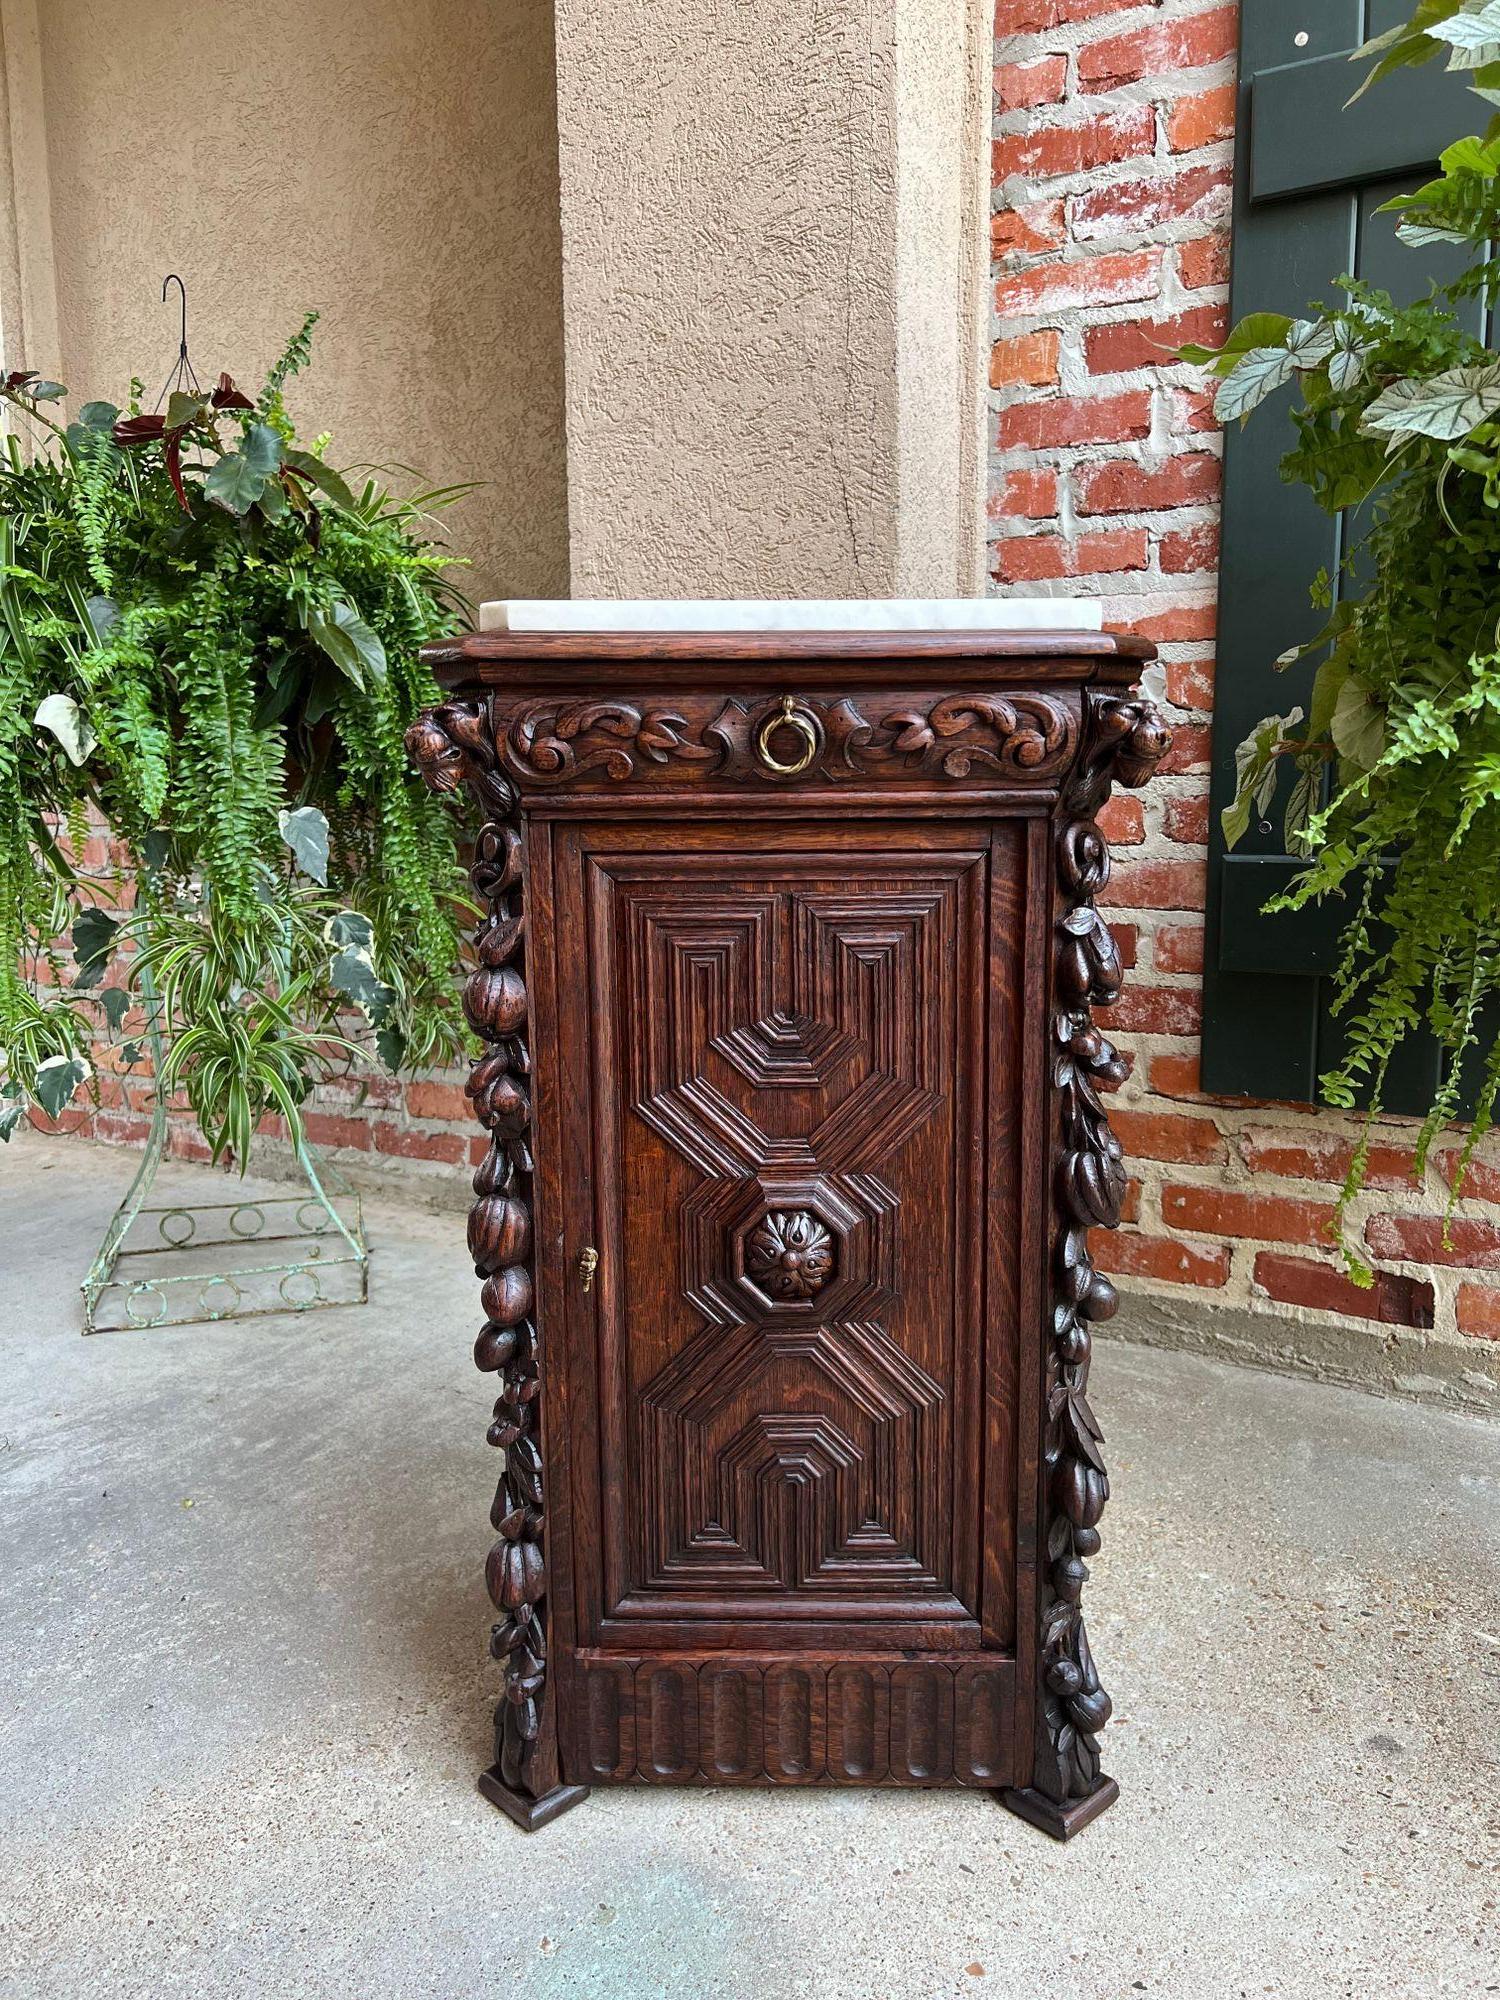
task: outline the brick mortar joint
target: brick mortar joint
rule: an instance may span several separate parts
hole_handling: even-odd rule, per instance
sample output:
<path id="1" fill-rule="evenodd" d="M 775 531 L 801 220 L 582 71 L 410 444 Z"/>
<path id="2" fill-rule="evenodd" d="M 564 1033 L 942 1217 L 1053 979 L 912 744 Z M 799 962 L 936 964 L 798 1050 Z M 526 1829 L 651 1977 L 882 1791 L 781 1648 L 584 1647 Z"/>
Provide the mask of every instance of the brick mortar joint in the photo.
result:
<path id="1" fill-rule="evenodd" d="M 1040 128 L 1049 131 L 1081 130 L 1110 121 L 1125 123 L 1131 113 L 1150 111 L 1159 114 L 1152 152 L 1138 156 L 1164 163 L 1184 160 L 1207 148 L 1191 148 L 1180 152 L 1161 148 L 1160 112 L 1235 82 L 1238 65 L 1231 55 L 1184 67 L 1149 71 L 1100 89 L 1086 87 L 1079 78 L 1076 63 L 1071 63 L 1067 87 L 1060 98 L 1031 105 L 995 108 L 990 126 L 993 139 L 1026 136 Z M 1031 58 L 1005 61 L 996 67 L 1024 69 L 1046 60 L 1045 52 Z"/>

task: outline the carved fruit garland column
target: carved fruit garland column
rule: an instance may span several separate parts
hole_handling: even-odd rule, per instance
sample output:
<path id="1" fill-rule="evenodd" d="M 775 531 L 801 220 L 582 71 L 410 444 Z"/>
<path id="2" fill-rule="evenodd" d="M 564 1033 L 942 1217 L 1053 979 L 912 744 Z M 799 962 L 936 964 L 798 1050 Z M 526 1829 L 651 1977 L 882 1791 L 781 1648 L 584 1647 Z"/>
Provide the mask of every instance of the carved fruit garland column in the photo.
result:
<path id="1" fill-rule="evenodd" d="M 1098 1524 L 1110 1493 L 1100 1430 L 1087 1399 L 1093 1324 L 1114 1314 L 1118 1295 L 1089 1257 L 1089 1230 L 1117 1227 L 1127 1184 L 1121 1149 L 1110 1129 L 1098 1085 L 1124 1081 L 1126 1065 L 1092 1022 L 1091 1007 L 1111 1005 L 1121 993 L 1122 973 L 1113 938 L 1095 903 L 1110 877 L 1109 851 L 1095 818 L 1116 782 L 1134 789 L 1146 783 L 1172 742 L 1162 716 L 1148 699 L 1088 696 L 1083 757 L 1064 798 L 1058 828 L 1057 863 L 1060 894 L 1055 948 L 1052 1080 L 1059 1118 L 1053 1318 L 1046 1360 L 1044 1450 L 1046 1562 L 1041 1591 L 1040 1684 L 1032 1783 L 1001 1794 L 1006 1805 L 1057 1838 L 1067 1838 L 1103 1811 L 1117 1796 L 1117 1785 L 1101 1769 L 1098 1735 L 1112 1711 L 1092 1658 L 1081 1608 L 1088 1559 L 1100 1550 Z"/>
<path id="2" fill-rule="evenodd" d="M 505 1455 L 490 1518 L 498 1536 L 486 1564 L 487 1586 L 500 1616 L 492 1630 L 491 1651 L 503 1669 L 503 1694 L 495 1714 L 495 1763 L 480 1779 L 481 1790 L 526 1828 L 536 1827 L 587 1795 L 587 1787 L 559 1785 L 554 1718 L 547 1703 L 547 1577 L 544 1547 L 544 1476 L 539 1401 L 538 1337 L 533 1308 L 531 1107 L 518 794 L 498 763 L 488 702 L 447 702 L 424 714 L 406 735 L 408 751 L 432 791 L 447 794 L 466 784 L 484 813 L 470 873 L 485 909 L 475 936 L 477 966 L 464 987 L 465 1014 L 484 1046 L 472 1069 L 466 1092 L 491 1143 L 475 1175 L 468 1235 L 486 1317 L 475 1344 L 476 1366 L 497 1376 L 500 1388 L 487 1438 Z"/>

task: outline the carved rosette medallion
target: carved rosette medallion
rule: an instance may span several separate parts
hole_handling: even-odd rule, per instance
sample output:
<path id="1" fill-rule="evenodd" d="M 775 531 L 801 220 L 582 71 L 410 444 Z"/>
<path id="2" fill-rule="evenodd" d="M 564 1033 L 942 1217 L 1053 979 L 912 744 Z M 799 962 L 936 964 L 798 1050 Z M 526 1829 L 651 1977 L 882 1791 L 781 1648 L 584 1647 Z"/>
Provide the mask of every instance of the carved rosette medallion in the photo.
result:
<path id="1" fill-rule="evenodd" d="M 686 695 L 675 705 L 552 699 L 512 705 L 495 700 L 495 738 L 500 762 L 511 777 L 528 788 L 565 785 L 594 777 L 617 783 L 695 774 L 709 780 L 784 783 L 900 779 L 1041 783 L 1056 779 L 1072 764 L 1078 741 L 1078 702 L 1061 695 L 1021 692 L 928 697 L 904 707 L 890 705 L 890 697 L 765 699 L 749 703 Z M 812 752 L 805 763 L 768 762 L 761 747 L 763 735 L 792 713 L 805 720 Z"/>
<path id="2" fill-rule="evenodd" d="M 489 1148 L 475 1175 L 468 1233 L 486 1317 L 475 1344 L 475 1365 L 497 1377 L 499 1389 L 487 1438 L 504 1456 L 491 1516 L 498 1537 L 487 1560 L 486 1583 L 500 1616 L 492 1631 L 491 1651 L 503 1668 L 503 1697 L 496 1710 L 496 1765 L 505 1785 L 533 1799 L 549 1788 L 536 1771 L 547 1669 L 543 1467 L 538 1424 L 538 1337 L 533 1311 L 531 1117 L 520 842 L 514 788 L 497 764 L 486 703 L 454 701 L 426 713 L 407 734 L 407 750 L 433 792 L 448 793 L 463 785 L 478 799 L 485 816 L 476 844 L 471 877 L 485 907 L 475 940 L 477 964 L 464 989 L 464 1011 L 483 1044 L 466 1088 L 477 1118 L 489 1135 Z"/>
<path id="3" fill-rule="evenodd" d="M 834 1271 L 834 1253 L 831 1233 L 816 1217 L 804 1211 L 769 1213 L 748 1240 L 746 1261 L 749 1274 L 774 1298 L 795 1301 L 807 1301 L 820 1292 Z"/>
<path id="4" fill-rule="evenodd" d="M 1108 846 L 1095 820 L 1113 785 L 1142 786 L 1170 747 L 1171 737 L 1157 708 L 1145 698 L 1089 697 L 1083 758 L 1064 801 L 1056 848 L 1060 895 L 1055 968 L 1053 1083 L 1060 1119 L 1057 1196 L 1059 1226 L 1055 1252 L 1055 1307 L 1047 1370 L 1046 1474 L 1049 1521 L 1040 1633 L 1042 1684 L 1032 1789 L 1060 1818 L 1109 1784 L 1101 1775 L 1098 1734 L 1112 1711 L 1090 1652 L 1081 1606 L 1088 1561 L 1100 1548 L 1098 1524 L 1110 1493 L 1099 1426 L 1086 1397 L 1093 1325 L 1115 1313 L 1115 1288 L 1093 1265 L 1088 1246 L 1091 1228 L 1117 1226 L 1128 1181 L 1120 1148 L 1110 1130 L 1099 1086 L 1124 1080 L 1127 1066 L 1092 1022 L 1091 1009 L 1117 1000 L 1123 979 L 1115 944 L 1095 901 L 1110 877 Z"/>

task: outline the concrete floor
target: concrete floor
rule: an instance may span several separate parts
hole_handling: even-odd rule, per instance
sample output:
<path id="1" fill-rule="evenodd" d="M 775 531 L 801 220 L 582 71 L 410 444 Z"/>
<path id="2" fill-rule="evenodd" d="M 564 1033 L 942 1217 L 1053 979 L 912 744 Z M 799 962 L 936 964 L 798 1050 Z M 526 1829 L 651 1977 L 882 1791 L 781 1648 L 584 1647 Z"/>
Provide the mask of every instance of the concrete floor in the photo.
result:
<path id="1" fill-rule="evenodd" d="M 489 1399 L 469 1360 L 474 1294 L 455 1220 L 376 1208 L 374 1302 L 366 1309 L 80 1340 L 76 1283 L 133 1163 L 121 1155 L 27 1137 L 0 1151 L 0 1340 L 3 1344 L 3 1850 L 0 1854 L 0 1993 L 22 2000 L 107 1996 L 421 1996 L 945 2000 L 950 1996 L 1425 1996 L 1500 1992 L 1500 1428 L 1472 1420 L 1168 1353 L 1108 1346 L 1095 1375 L 1117 1489 L 1090 1598 L 1094 1645 L 1117 1708 L 1107 1739 L 1121 1804 L 1065 1849 L 973 1794 L 606 1791 L 529 1841 L 476 1796 L 492 1692 L 481 1569 L 493 1458 L 482 1441 Z"/>

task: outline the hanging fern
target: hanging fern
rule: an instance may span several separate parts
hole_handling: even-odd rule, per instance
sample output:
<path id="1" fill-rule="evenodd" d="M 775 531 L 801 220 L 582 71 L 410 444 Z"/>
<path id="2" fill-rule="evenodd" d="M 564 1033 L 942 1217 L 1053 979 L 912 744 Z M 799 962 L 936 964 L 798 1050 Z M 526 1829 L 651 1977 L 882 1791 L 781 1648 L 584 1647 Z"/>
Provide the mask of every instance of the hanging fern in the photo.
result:
<path id="1" fill-rule="evenodd" d="M 347 1033 L 351 1012 L 362 1012 L 388 1066 L 447 1059 L 466 1044 L 452 977 L 466 912 L 453 818 L 433 804 L 407 764 L 401 734 L 414 711 L 436 695 L 418 650 L 462 620 L 431 518 L 456 492 L 397 499 L 371 483 L 357 497 L 316 447 L 301 448 L 283 403 L 286 384 L 309 362 L 315 314 L 308 314 L 252 403 L 225 374 L 211 393 L 176 391 L 161 414 L 142 414 L 134 380 L 124 410 L 96 401 L 61 422 L 62 387 L 23 373 L 3 379 L 0 396 L 39 447 L 29 458 L 12 435 L 0 460 L 0 1138 L 35 1104 L 54 1115 L 96 1069 L 101 1043 L 139 1038 L 146 982 L 155 993 L 167 1049 L 163 1087 L 181 1088 L 214 1152 L 243 1163 L 256 1119 L 274 1111 L 297 1132 L 302 1101 L 318 1078 L 362 1054 Z M 95 815 L 127 858 L 115 881 L 85 880 L 77 868 Z"/>

